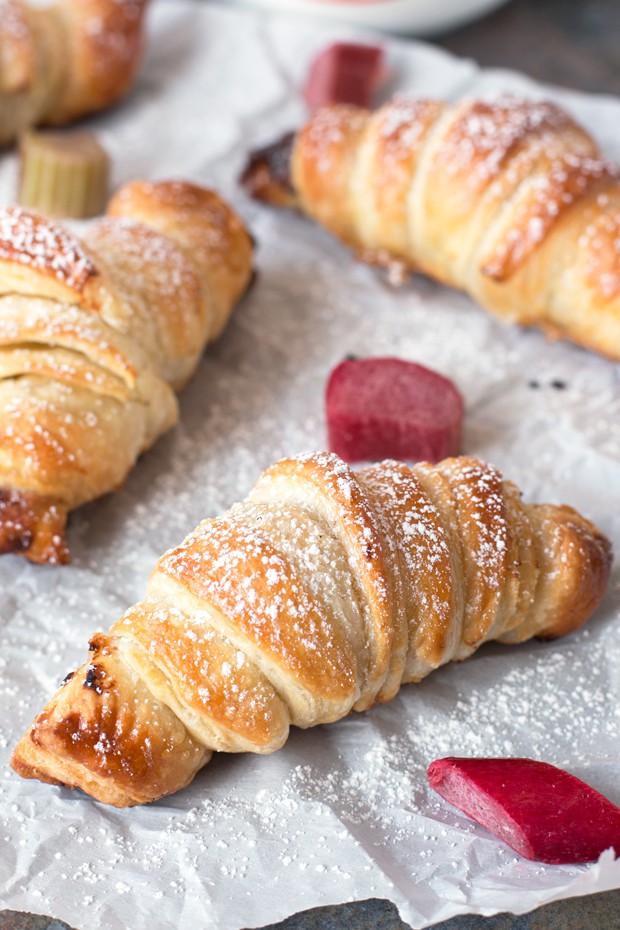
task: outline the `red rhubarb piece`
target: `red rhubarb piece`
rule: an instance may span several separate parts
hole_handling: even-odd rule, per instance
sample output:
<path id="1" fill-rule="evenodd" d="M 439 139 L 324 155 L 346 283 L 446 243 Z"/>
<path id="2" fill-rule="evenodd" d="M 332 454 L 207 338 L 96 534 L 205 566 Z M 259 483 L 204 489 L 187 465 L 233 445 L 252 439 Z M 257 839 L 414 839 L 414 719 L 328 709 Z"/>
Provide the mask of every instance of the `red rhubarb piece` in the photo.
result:
<path id="1" fill-rule="evenodd" d="M 376 90 L 384 75 L 384 55 L 381 47 L 340 42 L 328 46 L 317 55 L 311 64 L 304 88 L 304 98 L 311 111 L 323 106 L 341 103 L 352 104 L 362 107 L 371 107 Z"/>
<path id="2" fill-rule="evenodd" d="M 601 794 L 574 776 L 549 764 L 527 759 L 498 759 L 446 758 L 433 762 L 428 769 L 429 783 L 442 797 L 508 844 L 515 851 L 527 859 L 552 864 L 574 864 L 595 861 L 602 852 L 611 847 L 620 854 L 620 809 Z"/>
<path id="3" fill-rule="evenodd" d="M 434 462 L 459 453 L 464 409 L 462 396 L 450 380 L 424 366 L 396 358 L 375 358 L 347 359 L 332 371 L 326 388 L 326 412 L 329 448 L 347 462 L 375 461 L 387 458 Z"/>

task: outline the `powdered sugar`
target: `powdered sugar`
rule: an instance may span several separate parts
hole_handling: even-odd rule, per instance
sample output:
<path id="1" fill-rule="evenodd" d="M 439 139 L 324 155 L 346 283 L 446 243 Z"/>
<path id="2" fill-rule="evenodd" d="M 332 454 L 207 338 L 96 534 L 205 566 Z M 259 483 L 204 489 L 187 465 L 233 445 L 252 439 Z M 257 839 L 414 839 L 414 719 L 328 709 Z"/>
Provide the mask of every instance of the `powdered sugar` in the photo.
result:
<path id="1" fill-rule="evenodd" d="M 29 34 L 24 16 L 19 4 L 12 0 L 0 0 L 0 32 L 4 38 L 22 39 Z"/>
<path id="2" fill-rule="evenodd" d="M 553 133 L 571 126 L 570 117 L 554 103 L 525 101 L 512 96 L 500 97 L 494 104 L 470 101 L 463 104 L 460 114 L 452 125 L 439 154 L 445 160 L 449 171 L 466 173 L 472 185 L 480 185 L 499 171 L 506 157 L 516 145 L 534 134 L 542 134 L 551 140 Z"/>
<path id="3" fill-rule="evenodd" d="M 91 40 L 93 47 L 90 57 L 89 63 L 95 72 L 108 78 L 110 69 L 127 67 L 137 57 L 138 33 L 146 5 L 147 0 L 114 0 L 114 6 L 104 5 L 102 13 L 90 12 L 84 23 L 84 31 Z"/>
<path id="4" fill-rule="evenodd" d="M 502 224 L 504 228 L 493 248 L 492 256 L 483 258 L 484 272 L 499 280 L 503 280 L 522 265 L 565 211 L 604 180 L 613 183 L 615 171 L 603 160 L 566 155 L 544 166 L 514 197 L 515 201 L 510 212 L 510 222 Z M 601 292 L 605 286 L 604 272 L 598 276 Z M 604 215 L 601 219 L 602 228 L 612 220 Z"/>
<path id="5" fill-rule="evenodd" d="M 86 283 L 96 272 L 95 267 L 77 239 L 62 225 L 51 220 L 17 207 L 13 207 L 0 213 L 0 260 L 17 263 L 55 277 L 69 288 L 81 291 Z"/>
<path id="6" fill-rule="evenodd" d="M 610 301 L 618 298 L 620 294 L 620 208 L 614 213 L 608 208 L 609 200 L 608 195 L 600 194 L 597 203 L 602 212 L 587 226 L 579 240 L 580 251 L 584 258 L 585 272 L 593 287 L 599 291 L 603 297 Z"/>

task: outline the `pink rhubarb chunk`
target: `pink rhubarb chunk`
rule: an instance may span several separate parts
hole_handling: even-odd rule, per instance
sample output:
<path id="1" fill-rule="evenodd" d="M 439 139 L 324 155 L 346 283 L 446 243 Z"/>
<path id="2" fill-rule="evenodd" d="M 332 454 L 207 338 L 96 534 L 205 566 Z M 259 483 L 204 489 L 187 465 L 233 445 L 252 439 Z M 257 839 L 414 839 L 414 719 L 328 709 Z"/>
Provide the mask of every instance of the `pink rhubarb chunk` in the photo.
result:
<path id="1" fill-rule="evenodd" d="M 604 850 L 611 847 L 620 854 L 620 809 L 598 792 L 574 776 L 549 764 L 527 759 L 498 759 L 446 758 L 433 762 L 428 769 L 429 783 L 442 797 L 508 844 L 515 851 L 527 859 L 552 864 L 573 864 L 595 861 Z"/>
<path id="2" fill-rule="evenodd" d="M 326 412 L 329 448 L 347 462 L 375 461 L 387 458 L 434 462 L 459 453 L 464 410 L 463 399 L 451 381 L 439 374 L 418 364 L 395 358 L 346 359 L 331 372 L 326 391 Z"/>
<path id="3" fill-rule="evenodd" d="M 384 74 L 383 50 L 379 47 L 349 43 L 334 43 L 319 53 L 312 62 L 304 87 L 304 98 L 310 110 L 315 110 L 323 106 L 344 103 L 370 108 L 377 88 Z"/>

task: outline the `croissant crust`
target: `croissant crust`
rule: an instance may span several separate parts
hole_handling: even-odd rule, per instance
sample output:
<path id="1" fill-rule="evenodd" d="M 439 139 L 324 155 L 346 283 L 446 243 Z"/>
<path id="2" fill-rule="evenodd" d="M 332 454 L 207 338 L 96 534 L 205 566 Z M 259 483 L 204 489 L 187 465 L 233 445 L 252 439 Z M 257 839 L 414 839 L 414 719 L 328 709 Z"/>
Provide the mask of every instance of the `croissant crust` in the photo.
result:
<path id="1" fill-rule="evenodd" d="M 424 273 L 444 283 L 468 292 L 480 305 L 503 320 L 541 327 L 551 336 L 562 336 L 614 359 L 620 359 L 620 174 L 604 158 L 591 136 L 556 104 L 506 97 L 493 102 L 465 100 L 452 104 L 398 97 L 375 112 L 342 105 L 322 109 L 294 136 L 287 178 L 283 172 L 278 148 L 258 152 L 242 178 L 253 196 L 278 205 L 295 205 L 355 250 L 362 259 L 390 267 L 399 276 L 407 269 Z"/>
<path id="2" fill-rule="evenodd" d="M 126 94 L 133 84 L 141 62 L 144 37 L 144 20 L 149 0 L 58 0 L 51 6 L 40 8 L 23 0 L 0 0 L 0 146 L 10 143 L 27 129 L 40 124 L 64 124 L 110 106 Z"/>
<path id="3" fill-rule="evenodd" d="M 67 512 L 121 486 L 139 455 L 179 418 L 176 394 L 193 374 L 205 346 L 220 334 L 251 278 L 252 242 L 240 219 L 215 193 L 188 183 L 176 182 L 132 182 L 121 189 L 109 204 L 108 215 L 91 226 L 82 241 L 58 222 L 16 207 L 0 212 L 0 552 L 16 551 L 37 562 L 66 562 L 69 554 L 63 537 Z"/>
<path id="4" fill-rule="evenodd" d="M 327 723 L 394 697 L 403 683 L 418 681 L 448 661 L 465 659 L 488 640 L 517 643 L 534 636 L 552 638 L 578 629 L 594 611 L 606 587 L 611 559 L 611 544 L 595 526 L 568 506 L 523 504 L 518 490 L 492 467 L 471 458 L 447 459 L 435 467 L 388 461 L 354 473 L 334 455 L 316 453 L 283 460 L 265 472 L 247 499 L 217 519 L 204 521 L 181 545 L 163 555 L 153 572 L 145 600 L 131 608 L 109 631 L 92 638 L 90 660 L 69 678 L 17 746 L 12 765 L 21 776 L 84 789 L 98 799 L 121 807 L 150 801 L 186 786 L 214 751 L 270 753 L 284 744 L 291 724 L 304 728 Z"/>

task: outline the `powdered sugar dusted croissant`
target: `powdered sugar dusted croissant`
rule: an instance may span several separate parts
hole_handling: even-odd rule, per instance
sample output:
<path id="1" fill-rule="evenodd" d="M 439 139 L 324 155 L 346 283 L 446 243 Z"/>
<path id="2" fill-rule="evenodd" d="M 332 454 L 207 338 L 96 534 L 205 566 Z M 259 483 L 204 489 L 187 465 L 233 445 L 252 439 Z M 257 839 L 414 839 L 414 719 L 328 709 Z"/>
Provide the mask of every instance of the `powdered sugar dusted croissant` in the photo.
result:
<path id="1" fill-rule="evenodd" d="M 277 147 L 257 152 L 243 178 L 254 196 L 281 205 L 296 205 L 369 260 L 420 271 L 466 291 L 486 309 L 506 320 L 540 327 L 616 359 L 620 358 L 620 176 L 605 163 L 593 139 L 555 104 L 507 98 L 491 103 L 467 99 L 455 104 L 399 98 L 372 113 L 348 105 L 321 109 L 292 140 L 287 175 L 286 152 Z"/>
<path id="2" fill-rule="evenodd" d="M 153 572 L 145 600 L 131 608 L 109 632 L 92 638 L 90 660 L 69 678 L 17 746 L 11 764 L 20 775 L 85 790 L 98 799 L 121 807 L 150 801 L 184 787 L 215 751 L 270 753 L 286 741 L 290 725 L 310 728 L 394 697 L 403 682 L 417 681 L 442 664 L 467 657 L 489 639 L 515 644 L 533 636 L 552 638 L 579 628 L 596 607 L 606 586 L 611 556 L 609 542 L 591 523 L 567 506 L 523 505 L 518 490 L 491 467 L 471 458 L 446 459 L 436 467 L 387 461 L 354 474 L 336 455 L 315 453 L 281 461 L 265 472 L 247 499 L 217 519 L 204 521 L 179 547 L 164 554 Z"/>
<path id="3" fill-rule="evenodd" d="M 63 562 L 68 556 L 63 533 L 68 511 L 120 486 L 139 455 L 178 420 L 176 393 L 193 373 L 205 345 L 219 335 L 251 276 L 252 242 L 240 220 L 215 193 L 185 182 L 131 183 L 122 188 L 110 203 L 108 216 L 92 225 L 82 242 L 58 223 L 15 207 L 0 213 L 0 552 L 20 552 L 36 562 Z"/>
<path id="4" fill-rule="evenodd" d="M 0 0 L 0 145 L 9 143 L 25 130 L 38 124 L 62 124 L 110 106 L 130 89 L 140 63 L 143 40 L 143 22 L 148 0 L 59 0 L 50 7 L 39 8 L 21 0 Z"/>

